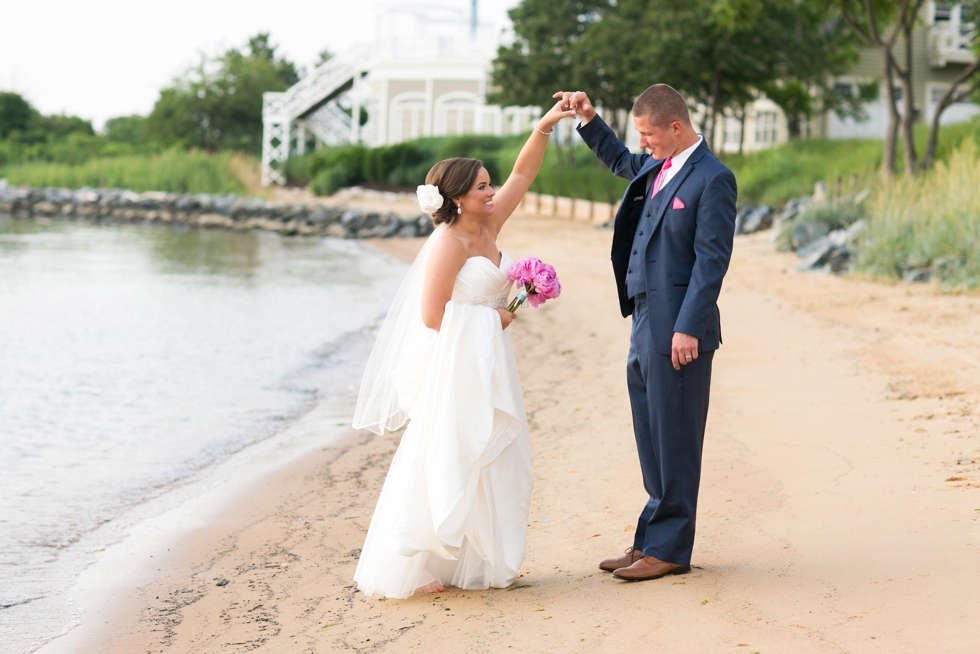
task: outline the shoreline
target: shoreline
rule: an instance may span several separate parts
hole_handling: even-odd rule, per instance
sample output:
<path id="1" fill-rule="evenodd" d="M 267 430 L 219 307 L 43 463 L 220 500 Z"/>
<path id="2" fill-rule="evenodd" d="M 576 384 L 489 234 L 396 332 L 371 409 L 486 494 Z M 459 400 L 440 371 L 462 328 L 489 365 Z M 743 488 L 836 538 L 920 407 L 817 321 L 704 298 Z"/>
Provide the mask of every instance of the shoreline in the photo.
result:
<path id="1" fill-rule="evenodd" d="M 363 326 L 345 333 L 319 333 L 330 341 L 314 342 L 302 363 L 271 382 L 276 387 L 299 383 L 304 387 L 295 407 L 282 414 L 274 429 L 204 465 L 199 465 L 166 485 L 155 486 L 151 495 L 142 495 L 138 501 L 123 508 L 71 545 L 75 566 L 60 565 L 57 585 L 40 598 L 55 608 L 67 601 L 68 609 L 50 621 L 36 621 L 37 628 L 20 630 L 32 639 L 16 642 L 27 651 L 97 651 L 78 647 L 104 629 L 107 619 L 134 602 L 134 592 L 160 572 L 154 568 L 172 566 L 166 553 L 182 551 L 186 533 L 201 531 L 204 525 L 214 522 L 228 523 L 222 513 L 242 513 L 237 510 L 251 486 L 298 466 L 306 456 L 318 453 L 323 446 L 342 441 L 352 433 L 349 425 L 356 393 L 355 376 L 361 372 L 373 342 L 377 315 L 370 311 Z M 362 243 L 345 245 L 343 249 L 359 251 L 382 281 L 404 269 L 399 261 Z M 25 620 L 29 614 L 20 613 L 16 620 Z"/>
<path id="2" fill-rule="evenodd" d="M 766 234 L 740 238 L 721 301 L 726 340 L 716 359 L 705 451 L 693 574 L 632 585 L 598 572 L 596 562 L 627 547 L 642 497 L 623 375 L 630 323 L 620 317 L 608 261 L 609 230 L 594 230 L 564 221 L 516 217 L 501 236 L 501 246 L 514 258 L 533 255 L 556 265 L 565 290 L 558 301 L 520 314 L 513 333 L 528 413 L 535 480 L 522 581 L 508 590 L 458 591 L 398 601 L 364 597 L 353 589 L 352 570 L 399 434 L 351 433 L 276 475 L 265 476 L 216 523 L 200 527 L 172 549 L 168 566 L 135 590 L 128 608 L 104 614 L 111 622 L 88 650 L 109 653 L 270 651 L 595 652 L 626 651 L 640 642 L 664 651 L 971 651 L 980 604 L 970 581 L 980 570 L 980 345 L 966 336 L 980 331 L 978 297 L 939 295 L 927 288 L 883 285 L 854 279 L 792 273 L 795 255 L 774 253 Z M 422 241 L 370 243 L 400 258 L 412 257 Z"/>
<path id="3" fill-rule="evenodd" d="M 409 208 L 403 218 L 393 210 L 405 210 L 406 202 L 385 203 L 379 208 L 378 203 L 323 201 L 290 202 L 229 195 L 155 192 L 138 193 L 122 189 L 76 189 L 12 187 L 0 183 L 0 214 L 19 219 L 55 220 L 99 224 L 154 224 L 239 231 L 259 230 L 279 233 L 284 236 L 305 236 L 355 239 L 427 236 L 433 228 L 429 217 Z"/>

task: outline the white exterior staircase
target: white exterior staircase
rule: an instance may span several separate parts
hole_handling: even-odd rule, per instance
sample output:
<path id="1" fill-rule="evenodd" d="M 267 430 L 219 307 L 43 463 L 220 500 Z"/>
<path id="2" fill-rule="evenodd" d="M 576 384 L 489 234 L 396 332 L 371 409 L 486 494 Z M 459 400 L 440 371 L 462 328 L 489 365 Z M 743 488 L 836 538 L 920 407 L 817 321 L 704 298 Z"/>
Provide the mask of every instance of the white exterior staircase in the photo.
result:
<path id="1" fill-rule="evenodd" d="M 295 153 L 303 154 L 308 129 L 320 142 L 330 145 L 340 145 L 359 140 L 356 133 L 358 125 L 337 103 L 338 98 L 351 89 L 361 74 L 368 52 L 367 46 L 358 46 L 321 64 L 308 75 L 284 92 L 268 92 L 263 94 L 263 121 L 262 184 L 267 185 L 273 183 L 284 184 L 286 180 L 282 168 L 293 149 L 291 141 L 296 140 Z M 355 104 L 352 108 L 352 115 L 357 117 L 361 113 L 355 97 Z"/>

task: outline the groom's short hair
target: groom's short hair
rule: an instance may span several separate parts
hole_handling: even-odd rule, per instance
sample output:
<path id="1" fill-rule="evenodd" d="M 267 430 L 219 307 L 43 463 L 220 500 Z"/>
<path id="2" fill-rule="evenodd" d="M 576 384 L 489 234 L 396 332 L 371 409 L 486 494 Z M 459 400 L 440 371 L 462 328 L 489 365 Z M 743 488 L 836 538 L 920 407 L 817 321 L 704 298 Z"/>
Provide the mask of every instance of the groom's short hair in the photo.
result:
<path id="1" fill-rule="evenodd" d="M 683 97 L 673 88 L 666 84 L 655 84 L 646 89 L 636 100 L 631 111 L 634 116 L 647 118 L 658 128 L 665 129 L 676 120 L 685 125 L 692 125 L 687 104 Z"/>

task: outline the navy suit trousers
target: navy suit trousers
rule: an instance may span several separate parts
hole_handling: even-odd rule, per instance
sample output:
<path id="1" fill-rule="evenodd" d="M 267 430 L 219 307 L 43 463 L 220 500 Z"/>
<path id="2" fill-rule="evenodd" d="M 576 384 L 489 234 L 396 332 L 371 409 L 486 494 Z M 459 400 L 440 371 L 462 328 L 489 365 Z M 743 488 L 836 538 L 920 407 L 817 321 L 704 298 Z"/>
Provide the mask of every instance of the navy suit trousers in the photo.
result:
<path id="1" fill-rule="evenodd" d="M 708 407 L 713 351 L 699 352 L 698 358 L 677 371 L 673 367 L 670 356 L 660 353 L 655 346 L 649 322 L 649 311 L 658 311 L 657 307 L 648 307 L 646 294 L 636 295 L 627 372 L 627 379 L 636 441 L 645 488 L 649 498 L 639 517 L 633 547 L 662 561 L 679 564 L 690 564 L 693 549 L 703 443 Z"/>

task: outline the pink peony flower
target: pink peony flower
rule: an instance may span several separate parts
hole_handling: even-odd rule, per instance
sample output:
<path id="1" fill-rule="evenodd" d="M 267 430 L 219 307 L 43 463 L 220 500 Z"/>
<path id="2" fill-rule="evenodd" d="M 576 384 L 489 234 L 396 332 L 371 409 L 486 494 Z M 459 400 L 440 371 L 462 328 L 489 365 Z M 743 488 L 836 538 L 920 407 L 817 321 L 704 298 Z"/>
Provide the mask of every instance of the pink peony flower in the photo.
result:
<path id="1" fill-rule="evenodd" d="M 531 257 L 514 261 L 508 272 L 508 277 L 519 285 L 524 287 L 524 292 L 519 294 L 520 299 L 516 298 L 507 310 L 515 311 L 524 295 L 532 307 L 536 308 L 548 300 L 556 298 L 560 295 L 561 288 L 555 269 L 551 265 L 543 263 L 539 259 Z"/>
<path id="2" fill-rule="evenodd" d="M 508 278 L 516 282 L 520 285 L 525 285 L 534 279 L 544 265 L 538 258 L 530 257 L 514 261 L 508 271 Z"/>

